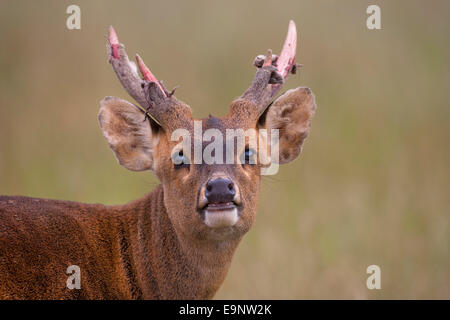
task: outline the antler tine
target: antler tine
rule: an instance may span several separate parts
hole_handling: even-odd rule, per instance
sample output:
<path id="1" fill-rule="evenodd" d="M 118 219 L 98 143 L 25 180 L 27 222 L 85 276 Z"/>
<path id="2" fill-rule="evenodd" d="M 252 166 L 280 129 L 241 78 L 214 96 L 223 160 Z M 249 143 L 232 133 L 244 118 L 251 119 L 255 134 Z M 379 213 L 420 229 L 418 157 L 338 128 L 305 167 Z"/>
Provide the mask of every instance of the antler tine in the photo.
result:
<path id="1" fill-rule="evenodd" d="M 143 81 L 138 75 L 136 66 L 134 62 L 130 61 L 123 45 L 119 43 L 117 35 L 113 27 L 109 26 L 109 32 L 107 48 L 108 60 L 125 90 L 143 107 L 147 109 L 148 105 L 143 88 Z"/>
<path id="2" fill-rule="evenodd" d="M 287 34 L 280 56 L 276 59 L 277 67 L 277 71 L 282 75 L 283 79 L 286 79 L 290 72 L 294 71 L 293 68 L 295 65 L 296 50 L 297 44 L 297 34 L 295 22 L 292 20 L 290 20 Z M 275 83 L 272 87 L 272 97 L 281 89 L 281 85 Z"/>
<path id="3" fill-rule="evenodd" d="M 146 81 L 150 82 L 154 82 L 156 83 L 158 87 L 164 95 L 166 98 L 167 96 L 166 91 L 161 84 L 156 78 L 153 74 L 148 68 L 145 64 L 141 57 L 140 58 L 139 54 L 136 54 L 136 59 L 138 63 L 139 69 L 142 75 Z"/>
<path id="4" fill-rule="evenodd" d="M 287 36 L 280 56 L 273 55 L 270 49 L 267 56 L 260 55 L 256 57 L 254 64 L 258 69 L 251 86 L 247 89 L 241 97 L 241 99 L 251 101 L 256 107 L 259 115 L 263 112 L 273 97 L 277 94 L 285 80 L 291 71 L 294 71 L 297 39 L 296 27 L 294 21 L 291 20 L 289 24 Z"/>

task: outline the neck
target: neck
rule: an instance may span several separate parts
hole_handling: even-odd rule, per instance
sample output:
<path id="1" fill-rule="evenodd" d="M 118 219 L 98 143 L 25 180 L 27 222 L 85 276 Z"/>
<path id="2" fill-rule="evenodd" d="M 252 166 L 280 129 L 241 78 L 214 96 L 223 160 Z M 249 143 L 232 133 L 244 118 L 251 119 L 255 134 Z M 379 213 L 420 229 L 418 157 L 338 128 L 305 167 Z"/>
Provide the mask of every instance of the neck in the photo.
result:
<path id="1" fill-rule="evenodd" d="M 230 266 L 233 254 L 240 239 L 219 241 L 200 240 L 191 238 L 176 230 L 169 218 L 164 202 L 164 194 L 161 184 L 150 194 L 123 207 L 125 212 L 122 227 L 128 229 L 128 236 L 130 243 L 125 242 L 125 250 L 121 250 L 124 246 L 120 244 L 122 265 L 133 298 L 156 299 L 205 299 L 212 298 L 222 283 Z M 119 235 L 127 233 L 119 230 Z"/>

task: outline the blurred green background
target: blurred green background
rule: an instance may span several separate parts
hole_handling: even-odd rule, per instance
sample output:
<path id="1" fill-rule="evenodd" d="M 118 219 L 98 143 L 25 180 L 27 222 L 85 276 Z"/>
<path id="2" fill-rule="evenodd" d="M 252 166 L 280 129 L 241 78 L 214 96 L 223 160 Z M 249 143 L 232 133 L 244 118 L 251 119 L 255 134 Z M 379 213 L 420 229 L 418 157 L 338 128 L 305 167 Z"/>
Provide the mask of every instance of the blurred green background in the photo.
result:
<path id="1" fill-rule="evenodd" d="M 129 99 L 106 60 L 105 47 L 107 27 L 113 24 L 131 56 L 138 51 L 151 69 L 170 88 L 180 83 L 177 96 L 191 105 L 196 117 L 225 114 L 230 102 L 248 87 L 255 71 L 251 64 L 255 56 L 271 48 L 278 52 L 282 45 L 289 19 L 295 20 L 299 35 L 298 62 L 304 64 L 299 75 L 291 77 L 284 87 L 309 86 L 317 96 L 318 111 L 301 157 L 294 163 L 284 166 L 276 176 L 264 178 L 256 223 L 239 246 L 229 273 L 216 298 L 275 298 L 298 299 L 334 298 L 450 298 L 450 125 L 450 42 L 450 1 L 365 1 L 299 0 L 282 2 L 268 1 L 185 1 L 7 1 L 0 1 L 0 194 L 19 195 L 111 204 L 120 204 L 142 196 L 159 183 L 151 173 L 133 173 L 119 166 L 103 137 L 97 121 L 98 103 L 107 94 Z M 373 2 L 381 6 L 382 30 L 367 30 L 366 25 L 366 7 Z M 381 266 L 382 290 L 367 290 L 366 267 L 373 264 Z M 81 30 L 68 30 L 66 9 L 71 3 L 81 6 Z"/>

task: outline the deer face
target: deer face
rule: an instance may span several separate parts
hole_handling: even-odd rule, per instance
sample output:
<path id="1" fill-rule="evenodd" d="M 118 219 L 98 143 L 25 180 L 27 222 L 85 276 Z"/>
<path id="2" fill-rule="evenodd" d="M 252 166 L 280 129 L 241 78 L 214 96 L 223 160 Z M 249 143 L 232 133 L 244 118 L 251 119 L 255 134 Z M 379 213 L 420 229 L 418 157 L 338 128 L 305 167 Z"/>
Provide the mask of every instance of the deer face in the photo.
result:
<path id="1" fill-rule="evenodd" d="M 259 187 L 260 178 L 258 165 L 244 164 L 237 163 L 237 158 L 246 151 L 235 148 L 233 156 L 234 164 L 226 164 L 225 158 L 217 163 L 206 163 L 204 158 L 200 163 L 195 163 L 195 157 L 194 152 L 204 155 L 210 145 L 209 141 L 203 141 L 212 128 L 217 135 L 223 136 L 222 147 L 224 151 L 226 147 L 226 130 L 232 128 L 231 123 L 228 118 L 220 119 L 213 117 L 194 121 L 202 126 L 201 137 L 193 130 L 188 133 L 192 138 L 190 142 L 191 152 L 187 151 L 179 141 L 171 141 L 171 134 L 163 133 L 160 142 L 155 150 L 154 166 L 153 170 L 162 183 L 165 197 L 165 205 L 172 221 L 177 228 L 187 234 L 199 239 L 225 239 L 231 237 L 236 238 L 248 231 L 254 219 L 256 208 L 256 199 Z"/>
<path id="2" fill-rule="evenodd" d="M 138 64 L 145 80 L 140 79 L 133 63 L 129 61 L 123 47 L 119 45 L 114 30 L 110 29 L 108 48 L 109 59 L 120 80 L 126 89 L 145 110 L 118 98 L 106 97 L 101 103 L 99 119 L 104 135 L 119 161 L 125 168 L 135 171 L 152 170 L 161 182 L 164 189 L 164 205 L 177 232 L 201 240 L 238 239 L 249 230 L 255 218 L 262 169 L 268 165 L 288 163 L 298 156 L 309 129 L 315 110 L 314 96 L 308 88 L 299 88 L 288 91 L 270 103 L 294 65 L 296 40 L 295 25 L 291 22 L 285 45 L 279 58 L 274 58 L 269 51 L 268 57 L 259 56 L 254 61 L 258 69 L 251 87 L 230 105 L 228 115 L 223 118 L 210 117 L 194 121 L 190 107 L 176 99 L 150 72 L 138 56 Z M 278 150 L 276 157 L 261 150 Z M 274 142 L 272 137 L 274 131 L 279 138 Z"/>

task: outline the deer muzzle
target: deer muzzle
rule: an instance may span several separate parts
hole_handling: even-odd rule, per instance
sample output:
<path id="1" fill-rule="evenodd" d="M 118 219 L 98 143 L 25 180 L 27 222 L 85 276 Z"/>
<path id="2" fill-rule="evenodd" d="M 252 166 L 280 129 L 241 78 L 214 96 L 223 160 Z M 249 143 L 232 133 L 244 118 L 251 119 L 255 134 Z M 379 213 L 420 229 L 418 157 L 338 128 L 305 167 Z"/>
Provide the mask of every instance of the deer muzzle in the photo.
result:
<path id="1" fill-rule="evenodd" d="M 205 224 L 212 228 L 218 228 L 231 227 L 235 225 L 239 219 L 239 210 L 240 202 L 239 191 L 236 185 L 232 181 L 232 180 L 226 177 L 219 176 L 211 178 L 202 188 L 200 193 L 199 206 L 200 214 L 202 219 Z"/>

